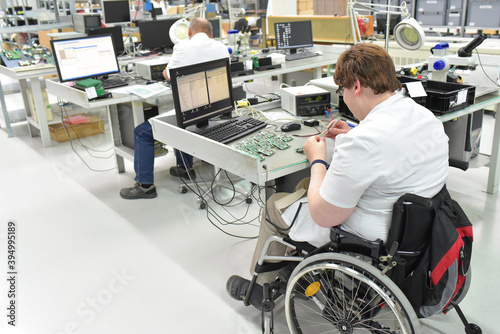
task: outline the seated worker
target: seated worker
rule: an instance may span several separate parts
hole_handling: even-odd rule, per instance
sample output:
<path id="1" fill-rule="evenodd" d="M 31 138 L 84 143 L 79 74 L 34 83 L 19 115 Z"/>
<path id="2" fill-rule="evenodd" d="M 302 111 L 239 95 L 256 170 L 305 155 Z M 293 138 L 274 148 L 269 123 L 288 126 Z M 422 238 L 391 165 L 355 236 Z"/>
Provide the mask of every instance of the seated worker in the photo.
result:
<path id="1" fill-rule="evenodd" d="M 166 80 L 170 80 L 169 71 L 174 68 L 217 59 L 228 58 L 229 54 L 226 46 L 222 43 L 212 39 L 212 26 L 210 22 L 205 19 L 199 18 L 195 18 L 191 21 L 188 33 L 189 39 L 174 46 L 172 56 L 163 74 Z M 134 131 L 134 169 L 136 174 L 134 187 L 120 189 L 120 196 L 125 199 L 153 198 L 157 197 L 157 193 L 153 177 L 155 153 L 154 141 L 151 125 L 147 120 L 136 127 Z M 192 178 L 196 177 L 193 167 L 193 157 L 176 150 L 177 166 L 173 166 L 170 170 L 170 174 L 177 177 Z"/>
<path id="2" fill-rule="evenodd" d="M 359 43 L 342 53 L 337 62 L 333 81 L 340 86 L 337 91 L 356 118 L 360 120 L 359 125 L 352 129 L 343 121 L 332 123 L 325 137 L 333 139 L 335 145 L 331 161 L 326 161 L 326 139 L 318 135 L 308 139 L 303 148 L 311 165 L 310 182 L 307 188 L 307 201 L 304 197 L 300 212 L 288 235 L 295 241 L 304 241 L 318 247 L 330 241 L 330 227 L 340 225 L 345 230 L 371 240 L 379 238 L 385 242 L 390 228 L 393 204 L 406 192 L 430 198 L 438 193 L 444 185 L 448 174 L 448 140 L 441 122 L 427 109 L 395 91 L 402 88 L 396 76 L 395 67 L 389 55 L 383 48 L 371 44 Z M 272 235 L 287 235 L 286 231 L 297 211 L 293 203 L 285 213 L 277 209 L 275 203 L 288 194 L 278 193 L 269 198 L 262 215 L 259 235 L 250 270 L 252 274 L 266 239 Z M 230 276 L 225 287 L 231 297 L 238 300 L 244 300 L 250 281 L 238 276 Z M 262 299 L 262 285 L 275 280 L 279 272 L 259 274 L 249 302 L 260 309 Z M 286 255 L 285 246 L 274 244 L 269 251 L 270 255 Z M 293 210 L 290 220 L 288 210 Z"/>

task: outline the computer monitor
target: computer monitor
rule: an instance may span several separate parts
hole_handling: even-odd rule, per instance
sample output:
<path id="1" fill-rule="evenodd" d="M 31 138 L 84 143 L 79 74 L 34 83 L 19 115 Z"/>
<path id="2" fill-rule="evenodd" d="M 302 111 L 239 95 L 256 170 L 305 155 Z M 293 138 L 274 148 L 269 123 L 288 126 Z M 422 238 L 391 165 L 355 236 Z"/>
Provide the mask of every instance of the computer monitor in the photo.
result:
<path id="1" fill-rule="evenodd" d="M 170 27 L 179 19 L 158 19 L 160 20 L 139 21 L 139 29 L 142 47 L 144 49 L 172 48 L 173 48 L 174 44 L 171 40 L 169 34 Z"/>
<path id="2" fill-rule="evenodd" d="M 313 42 L 312 25 L 311 21 L 294 21 L 292 22 L 281 22 L 275 23 L 276 48 L 279 50 L 284 50 L 289 49 L 291 53 L 295 53 L 298 48 L 311 47 L 313 46 Z"/>
<path id="3" fill-rule="evenodd" d="M 212 25 L 213 38 L 216 39 L 220 39 L 223 37 L 222 34 L 222 21 L 220 16 L 218 16 L 214 18 L 209 18 L 207 19 Z"/>
<path id="4" fill-rule="evenodd" d="M 230 113 L 234 109 L 232 91 L 232 83 L 230 73 L 229 58 L 220 59 L 177 68 L 170 69 L 171 85 L 177 122 L 177 126 L 183 128 L 194 126 L 198 128 L 209 126 L 209 120 L 215 117 Z"/>
<path id="5" fill-rule="evenodd" d="M 378 34 L 386 34 L 387 20 L 387 14 L 381 14 L 377 13 L 376 16 L 376 30 Z M 389 35 L 393 35 L 394 29 L 396 25 L 400 22 L 401 22 L 401 17 L 400 13 L 395 15 L 391 15 L 390 18 Z"/>
<path id="6" fill-rule="evenodd" d="M 95 78 L 121 72 L 120 71 L 111 35 L 96 36 L 81 38 L 58 40 L 51 40 L 54 61 L 58 72 L 59 80 L 63 82 L 86 79 L 87 78 Z"/>
<path id="7" fill-rule="evenodd" d="M 103 19 L 106 24 L 125 24 L 131 22 L 131 15 L 130 4 L 129 0 L 102 0 L 103 15 Z"/>
<path id="8" fill-rule="evenodd" d="M 89 29 L 88 34 L 88 36 L 105 35 L 112 34 L 114 49 L 117 55 L 121 55 L 124 51 L 124 46 L 122 28 L 121 26 L 116 26 L 112 27 L 108 27 L 94 28 Z"/>

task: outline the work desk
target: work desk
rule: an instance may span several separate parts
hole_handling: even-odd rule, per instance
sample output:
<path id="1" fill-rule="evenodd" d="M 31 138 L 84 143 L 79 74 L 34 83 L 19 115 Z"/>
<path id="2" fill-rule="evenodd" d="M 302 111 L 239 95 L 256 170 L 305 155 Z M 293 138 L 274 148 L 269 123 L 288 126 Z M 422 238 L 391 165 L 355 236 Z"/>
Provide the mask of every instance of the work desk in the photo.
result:
<path id="1" fill-rule="evenodd" d="M 306 139 L 297 137 L 290 143 L 291 147 L 285 150 L 276 152 L 273 156 L 269 157 L 262 161 L 257 157 L 240 151 L 232 147 L 205 138 L 183 129 L 176 127 L 175 115 L 167 114 L 151 120 L 152 124 L 154 137 L 160 141 L 165 142 L 174 147 L 257 184 L 263 186 L 271 181 L 306 168 L 310 165 L 305 156 L 296 152 L 295 149 L 302 146 Z M 498 193 L 500 178 L 500 122 L 495 121 L 492 152 L 490 157 L 489 170 L 486 192 L 492 194 Z M 439 116 L 437 118 L 444 122 L 463 116 L 488 107 L 494 106 L 498 112 L 500 100 L 500 96 L 495 92 L 478 97 L 475 104 L 454 112 Z"/>
<path id="2" fill-rule="evenodd" d="M 108 108 L 110 126 L 115 148 L 118 171 L 121 172 L 125 171 L 123 160 L 124 158 L 133 162 L 133 150 L 129 147 L 123 145 L 119 125 L 120 122 L 116 105 L 120 103 L 131 103 L 134 125 L 137 126 L 145 120 L 142 111 L 142 102 L 145 100 L 135 95 L 113 94 L 113 98 L 108 98 L 91 101 L 88 100 L 84 92 L 60 83 L 55 79 L 53 80 L 47 80 L 47 90 L 49 93 L 62 98 L 67 101 L 88 109 L 103 107 Z M 321 78 L 321 71 L 324 66 L 335 64 L 339 54 L 345 49 L 319 45 L 314 47 L 314 51 L 322 51 L 323 55 L 284 63 L 281 68 L 264 71 L 260 72 L 256 71 L 255 74 L 237 77 L 232 78 L 233 84 L 239 82 L 300 71 L 306 69 L 314 68 L 315 72 L 314 78 Z M 163 97 L 171 96 L 171 91 L 167 91 Z M 162 97 L 163 96 L 156 96 L 152 98 Z M 164 142 L 170 145 L 169 141 Z"/>
<path id="3" fill-rule="evenodd" d="M 108 117 L 112 139 L 114 145 L 118 172 L 125 172 L 124 159 L 133 161 L 134 153 L 133 148 L 123 145 L 122 140 L 122 135 L 120 132 L 120 122 L 118 112 L 118 104 L 125 103 L 130 103 L 132 107 L 132 112 L 133 122 L 135 126 L 144 122 L 143 103 L 146 100 L 134 94 L 120 94 L 111 89 L 112 97 L 93 100 L 89 101 L 84 91 L 70 87 L 61 83 L 56 79 L 52 80 L 47 80 L 47 91 L 51 94 L 61 97 L 65 100 L 87 109 L 106 108 L 108 112 Z M 160 94 L 156 95 L 151 98 L 156 98 L 171 97 L 171 90 L 170 89 Z"/>
<path id="4" fill-rule="evenodd" d="M 335 64 L 340 54 L 347 48 L 326 46 L 327 45 L 314 45 L 312 52 L 322 52 L 323 54 L 318 56 L 285 62 L 281 64 L 281 68 L 274 69 L 263 71 L 254 70 L 254 74 L 235 77 L 232 78 L 233 83 L 263 78 L 275 75 L 281 75 L 309 69 L 314 69 L 314 78 L 321 78 L 322 74 L 322 67 Z"/>
<path id="5" fill-rule="evenodd" d="M 30 133 L 33 137 L 32 127 L 39 130 L 42 141 L 43 147 L 51 146 L 51 140 L 48 128 L 48 123 L 45 111 L 45 107 L 43 97 L 43 89 L 41 81 L 43 77 L 57 74 L 56 67 L 50 65 L 46 67 L 33 67 L 28 69 L 22 68 L 17 69 L 0 66 L 0 73 L 18 81 L 20 90 L 22 97 L 28 123 Z M 5 98 L 2 86 L 0 81 L 0 101 L 3 112 L 3 115 L 9 137 L 13 137 L 10 124 L 10 119 L 5 101 Z M 36 122 L 31 113 L 30 98 L 27 93 L 28 83 L 31 85 L 33 100 L 38 122 Z"/>
<path id="6" fill-rule="evenodd" d="M 309 164 L 305 155 L 294 151 L 298 148 L 302 147 L 307 139 L 307 137 L 295 137 L 289 143 L 291 146 L 283 150 L 276 150 L 275 154 L 262 160 L 258 157 L 251 154 L 240 151 L 228 145 L 211 140 L 176 126 L 176 122 L 175 113 L 170 112 L 150 120 L 152 126 L 154 138 L 162 142 L 164 142 L 182 151 L 192 155 L 215 166 L 248 180 L 260 186 L 264 186 L 269 182 L 301 170 L 307 168 Z M 307 127 L 302 127 L 300 134 L 312 134 L 316 132 L 315 128 Z M 255 132 L 235 142 L 238 142 L 246 138 L 255 136 L 259 132 Z M 295 131 L 288 134 L 299 134 L 299 132 Z"/>

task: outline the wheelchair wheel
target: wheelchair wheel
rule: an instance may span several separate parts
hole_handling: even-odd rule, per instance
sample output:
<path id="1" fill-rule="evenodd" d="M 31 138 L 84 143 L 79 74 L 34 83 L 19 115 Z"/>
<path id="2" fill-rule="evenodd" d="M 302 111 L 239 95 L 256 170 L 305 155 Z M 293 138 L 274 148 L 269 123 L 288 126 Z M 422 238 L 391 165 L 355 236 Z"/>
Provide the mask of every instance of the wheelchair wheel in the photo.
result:
<path id="1" fill-rule="evenodd" d="M 413 309 L 407 299 L 398 287 L 387 277 L 371 264 L 348 255 L 336 253 L 324 253 L 309 257 L 301 262 L 294 271 L 287 285 L 285 306 L 287 323 L 291 332 L 300 334 L 323 333 L 356 334 L 415 334 L 420 333 L 420 327 L 418 319 Z"/>

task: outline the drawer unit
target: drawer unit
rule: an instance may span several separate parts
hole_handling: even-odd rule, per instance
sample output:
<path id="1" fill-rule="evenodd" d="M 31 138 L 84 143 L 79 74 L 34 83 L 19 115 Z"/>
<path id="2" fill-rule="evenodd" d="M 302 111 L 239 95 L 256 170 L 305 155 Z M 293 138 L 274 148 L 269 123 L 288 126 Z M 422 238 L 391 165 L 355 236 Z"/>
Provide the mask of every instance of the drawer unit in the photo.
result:
<path id="1" fill-rule="evenodd" d="M 422 25 L 443 26 L 445 25 L 445 16 L 444 12 L 417 12 L 416 17 L 417 22 Z"/>
<path id="2" fill-rule="evenodd" d="M 500 1 L 475 1 L 471 0 L 469 3 L 466 25 L 472 27 L 500 27 Z"/>
<path id="3" fill-rule="evenodd" d="M 446 21 L 446 25 L 449 26 L 461 26 L 461 23 L 462 13 L 460 12 L 449 11 L 447 15 Z"/>
<path id="4" fill-rule="evenodd" d="M 446 0 L 422 0 L 424 1 L 419 1 L 417 5 L 417 11 L 420 12 L 437 12 L 444 13 L 446 9 L 446 4 L 447 4 Z"/>

